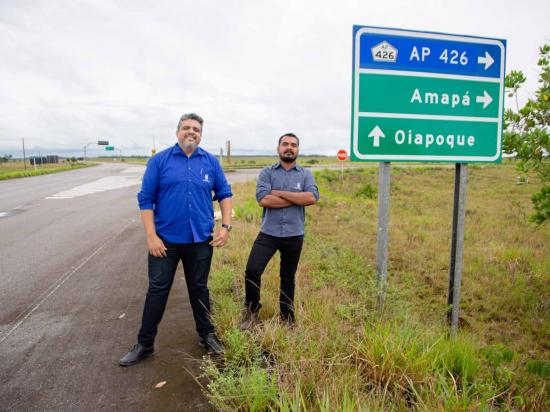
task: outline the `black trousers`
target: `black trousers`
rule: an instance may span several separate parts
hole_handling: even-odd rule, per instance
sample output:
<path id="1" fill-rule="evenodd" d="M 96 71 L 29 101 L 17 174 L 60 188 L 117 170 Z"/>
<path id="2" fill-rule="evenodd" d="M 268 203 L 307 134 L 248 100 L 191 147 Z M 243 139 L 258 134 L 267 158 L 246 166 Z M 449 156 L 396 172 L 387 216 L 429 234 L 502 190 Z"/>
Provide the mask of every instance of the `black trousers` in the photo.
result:
<path id="1" fill-rule="evenodd" d="M 148 347 L 153 346 L 158 327 L 163 315 L 178 264 L 182 261 L 190 301 L 198 334 L 203 337 L 214 330 L 210 317 L 210 308 L 209 291 L 207 287 L 207 283 L 214 248 L 208 244 L 211 239 L 204 242 L 188 244 L 175 244 L 167 242 L 163 239 L 164 244 L 167 249 L 167 256 L 160 258 L 148 254 L 149 285 L 144 306 L 141 328 L 138 335 L 138 343 Z"/>
<path id="2" fill-rule="evenodd" d="M 303 243 L 303 236 L 285 237 L 276 237 L 259 232 L 251 250 L 248 260 L 245 273 L 245 306 L 255 312 L 261 308 L 260 301 L 261 277 L 269 261 L 278 250 L 280 253 L 280 311 L 282 319 L 287 319 L 294 320 L 294 309 L 295 275 L 300 257 Z"/>

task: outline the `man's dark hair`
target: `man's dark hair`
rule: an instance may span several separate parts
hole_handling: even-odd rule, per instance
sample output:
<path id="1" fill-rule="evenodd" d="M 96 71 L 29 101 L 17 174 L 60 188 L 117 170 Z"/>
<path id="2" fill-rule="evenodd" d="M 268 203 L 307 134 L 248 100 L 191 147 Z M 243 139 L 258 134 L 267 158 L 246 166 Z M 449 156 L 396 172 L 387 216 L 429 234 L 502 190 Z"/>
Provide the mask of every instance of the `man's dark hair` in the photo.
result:
<path id="1" fill-rule="evenodd" d="M 286 137 L 292 137 L 296 139 L 299 147 L 299 138 L 293 133 L 285 133 L 279 138 L 278 145 L 280 145 L 283 138 Z"/>
<path id="2" fill-rule="evenodd" d="M 203 124 L 203 118 L 198 115 L 199 114 L 193 113 L 189 113 L 182 115 L 178 123 L 177 130 L 179 132 L 182 122 L 189 119 L 194 120 L 200 123 L 202 130 Z"/>

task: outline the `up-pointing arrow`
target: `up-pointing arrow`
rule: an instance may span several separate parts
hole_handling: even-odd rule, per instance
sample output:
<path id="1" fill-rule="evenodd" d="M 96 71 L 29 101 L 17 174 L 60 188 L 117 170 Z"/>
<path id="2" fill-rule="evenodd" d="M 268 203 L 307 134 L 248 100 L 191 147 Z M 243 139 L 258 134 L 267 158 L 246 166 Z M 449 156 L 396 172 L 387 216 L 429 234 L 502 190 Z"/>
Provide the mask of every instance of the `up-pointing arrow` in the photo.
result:
<path id="1" fill-rule="evenodd" d="M 478 61 L 477 59 L 478 64 L 485 64 L 485 65 L 484 69 L 487 70 L 494 62 L 494 60 L 490 54 L 486 51 L 485 52 L 485 56 L 478 56 Z"/>
<path id="2" fill-rule="evenodd" d="M 483 103 L 483 109 L 485 109 L 493 100 L 491 96 L 484 90 L 484 92 L 483 96 L 476 96 L 476 103 Z"/>
<path id="3" fill-rule="evenodd" d="M 376 125 L 371 131 L 368 136 L 374 138 L 373 145 L 373 147 L 379 147 L 380 143 L 379 139 L 381 138 L 385 138 L 385 136 L 384 134 L 378 125 Z"/>

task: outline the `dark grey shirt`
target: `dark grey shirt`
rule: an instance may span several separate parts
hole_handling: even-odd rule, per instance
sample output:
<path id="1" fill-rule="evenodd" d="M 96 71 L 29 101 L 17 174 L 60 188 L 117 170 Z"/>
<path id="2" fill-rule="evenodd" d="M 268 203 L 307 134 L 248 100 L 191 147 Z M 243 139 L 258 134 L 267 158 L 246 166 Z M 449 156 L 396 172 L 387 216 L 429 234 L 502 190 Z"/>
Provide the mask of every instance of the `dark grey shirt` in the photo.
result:
<path id="1" fill-rule="evenodd" d="M 266 167 L 261 171 L 257 182 L 256 196 L 258 203 L 273 190 L 278 190 L 296 192 L 311 192 L 318 201 L 319 199 L 319 192 L 314 179 L 310 171 L 297 165 L 287 171 L 279 163 Z M 260 232 L 277 237 L 284 237 L 299 236 L 304 234 L 304 229 L 305 213 L 304 206 L 294 205 L 284 208 L 264 208 L 262 222 Z"/>

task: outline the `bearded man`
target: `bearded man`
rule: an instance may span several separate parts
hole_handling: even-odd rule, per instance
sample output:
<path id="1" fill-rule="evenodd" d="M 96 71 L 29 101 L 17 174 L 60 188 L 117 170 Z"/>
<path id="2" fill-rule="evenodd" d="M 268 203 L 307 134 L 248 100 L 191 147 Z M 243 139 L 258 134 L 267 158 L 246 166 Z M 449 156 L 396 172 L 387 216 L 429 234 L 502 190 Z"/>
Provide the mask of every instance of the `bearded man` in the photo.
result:
<path id="1" fill-rule="evenodd" d="M 299 139 L 294 133 L 287 133 L 279 138 L 277 150 L 280 161 L 262 170 L 257 181 L 256 197 L 259 205 L 263 207 L 263 215 L 260 231 L 254 243 L 249 256 L 245 273 L 245 310 L 240 329 L 247 330 L 259 321 L 261 276 L 270 260 L 276 252 L 280 251 L 280 316 L 282 321 L 290 325 L 295 322 L 294 295 L 295 289 L 295 276 L 302 248 L 304 236 L 305 206 L 314 205 L 319 199 L 319 192 L 314 179 L 310 171 L 299 166 L 296 162 L 299 152 Z"/>

